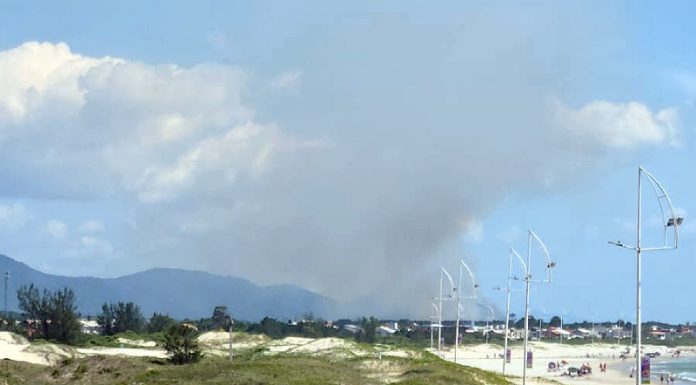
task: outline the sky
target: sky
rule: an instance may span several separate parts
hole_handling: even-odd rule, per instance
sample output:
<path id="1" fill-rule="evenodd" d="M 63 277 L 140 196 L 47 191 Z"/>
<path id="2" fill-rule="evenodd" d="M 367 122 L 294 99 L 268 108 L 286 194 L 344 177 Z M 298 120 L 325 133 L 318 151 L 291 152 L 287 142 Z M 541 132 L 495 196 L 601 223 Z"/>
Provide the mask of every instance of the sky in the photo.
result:
<path id="1" fill-rule="evenodd" d="M 543 240 L 557 265 L 551 284 L 534 284 L 531 293 L 531 313 L 546 318 L 556 314 L 575 319 L 634 319 L 635 255 L 607 244 L 607 240 L 635 240 L 637 169 L 643 165 L 665 186 L 679 215 L 686 216 L 678 250 L 644 254 L 643 320 L 696 321 L 689 295 L 695 288 L 696 224 L 692 222 L 696 134 L 694 102 L 696 95 L 696 52 L 688 39 L 696 32 L 690 18 L 696 5 L 691 2 L 577 2 L 253 1 L 67 2 L 3 1 L 0 16 L 0 238 L 0 252 L 45 272 L 62 275 L 112 277 L 156 267 L 179 267 L 241 277 L 262 285 L 290 282 L 343 302 L 372 301 L 383 313 L 429 317 L 431 297 L 437 294 L 441 266 L 456 275 L 460 258 L 471 266 L 480 285 L 479 302 L 493 305 L 500 319 L 506 296 L 492 287 L 506 285 L 509 246 L 526 256 L 526 230 L 533 229 Z M 657 201 L 648 190 L 644 196 L 644 245 L 662 243 Z M 482 306 L 467 303 L 467 312 L 483 318 Z M 514 292 L 512 310 L 522 312 L 522 295 Z M 531 255 L 535 274 L 541 274 L 541 254 Z"/>

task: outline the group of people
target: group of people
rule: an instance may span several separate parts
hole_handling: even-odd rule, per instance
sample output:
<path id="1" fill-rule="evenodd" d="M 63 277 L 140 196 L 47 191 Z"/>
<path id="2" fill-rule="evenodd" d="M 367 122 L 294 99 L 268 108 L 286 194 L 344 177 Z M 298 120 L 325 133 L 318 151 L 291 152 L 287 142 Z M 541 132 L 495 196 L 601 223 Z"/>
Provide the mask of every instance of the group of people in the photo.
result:
<path id="1" fill-rule="evenodd" d="M 606 373 L 607 369 L 607 363 L 599 363 L 600 372 L 605 373 Z"/>
<path id="2" fill-rule="evenodd" d="M 674 384 L 674 376 L 671 374 L 660 374 L 660 383 L 663 384 L 664 384 L 666 380 L 666 384 Z"/>

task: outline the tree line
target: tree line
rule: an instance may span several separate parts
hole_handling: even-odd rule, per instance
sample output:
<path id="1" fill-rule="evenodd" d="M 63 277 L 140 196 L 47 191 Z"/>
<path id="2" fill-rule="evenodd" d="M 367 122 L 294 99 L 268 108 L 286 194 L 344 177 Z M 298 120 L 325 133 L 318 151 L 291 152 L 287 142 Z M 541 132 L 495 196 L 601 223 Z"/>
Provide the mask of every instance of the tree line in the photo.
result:
<path id="1" fill-rule="evenodd" d="M 159 339 L 170 353 L 172 361 L 180 363 L 196 359 L 200 353 L 195 346 L 195 338 L 200 331 L 227 330 L 233 326 L 235 331 L 264 334 L 274 339 L 296 336 L 311 338 L 335 337 L 352 338 L 360 342 L 373 343 L 377 338 L 376 332 L 379 322 L 375 317 L 363 318 L 356 321 L 341 320 L 345 323 L 357 324 L 357 330 L 350 332 L 319 319 L 315 319 L 311 313 L 305 315 L 303 321 L 295 322 L 284 322 L 268 317 L 258 322 L 233 321 L 227 306 L 216 306 L 210 317 L 179 322 L 166 314 L 155 313 L 146 319 L 138 305 L 132 302 L 103 303 L 100 312 L 94 319 L 99 326 L 99 333 L 104 336 L 113 336 L 124 332 L 145 333 L 162 333 Z M 68 344 L 78 344 L 87 337 L 81 330 L 80 315 L 77 311 L 77 299 L 73 291 L 69 288 L 52 291 L 47 289 L 40 289 L 33 284 L 21 286 L 17 291 L 18 304 L 21 311 L 21 330 L 16 330 L 24 333 L 31 339 L 43 339 Z M 405 338 L 424 337 L 411 333 L 401 335 Z"/>

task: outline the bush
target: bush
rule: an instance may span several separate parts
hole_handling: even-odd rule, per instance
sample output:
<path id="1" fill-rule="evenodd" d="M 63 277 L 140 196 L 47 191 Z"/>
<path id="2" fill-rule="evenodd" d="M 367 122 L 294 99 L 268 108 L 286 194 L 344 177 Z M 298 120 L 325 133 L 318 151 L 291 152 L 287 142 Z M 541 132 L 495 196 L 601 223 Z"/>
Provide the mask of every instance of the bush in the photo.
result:
<path id="1" fill-rule="evenodd" d="M 168 354 L 170 362 L 178 365 L 190 363 L 198 361 L 201 356 L 201 352 L 198 346 L 197 337 L 198 331 L 196 327 L 190 324 L 184 323 L 182 324 L 173 325 L 165 332 L 164 339 L 164 347 Z"/>

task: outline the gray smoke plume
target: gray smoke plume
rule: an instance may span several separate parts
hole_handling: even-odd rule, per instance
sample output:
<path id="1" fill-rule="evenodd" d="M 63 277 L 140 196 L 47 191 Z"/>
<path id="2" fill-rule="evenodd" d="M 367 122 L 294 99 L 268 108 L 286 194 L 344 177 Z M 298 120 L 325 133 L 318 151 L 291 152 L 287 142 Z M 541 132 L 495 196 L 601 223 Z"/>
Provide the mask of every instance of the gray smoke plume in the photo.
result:
<path id="1" fill-rule="evenodd" d="M 502 9 L 497 12 L 479 11 L 431 21 L 428 16 L 379 15 L 346 17 L 326 25 L 300 28 L 299 37 L 288 41 L 286 59 L 299 54 L 297 65 L 277 76 L 252 75 L 252 70 L 228 65 L 203 64 L 188 68 L 171 65 L 151 65 L 123 59 L 85 57 L 71 51 L 67 44 L 30 43 L 0 52 L 0 111 L 0 161 L 4 195 L 87 200 L 123 207 L 129 219 L 119 227 L 111 254 L 96 272 L 101 274 L 127 272 L 153 266 L 178 266 L 240 276 L 263 284 L 294 283 L 361 308 L 347 311 L 395 315 L 427 315 L 427 299 L 434 294 L 439 260 L 463 257 L 453 245 L 511 191 L 548 191 L 593 168 L 608 149 L 670 142 L 678 121 L 674 110 L 652 111 L 644 104 L 563 100 L 583 74 L 575 67 L 597 52 L 587 43 L 597 35 L 588 29 L 585 38 L 578 38 L 575 16 L 539 10 Z"/>

